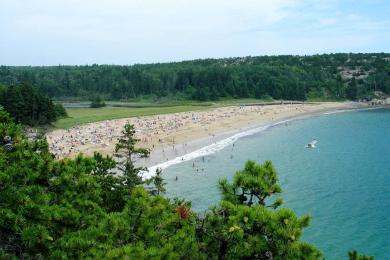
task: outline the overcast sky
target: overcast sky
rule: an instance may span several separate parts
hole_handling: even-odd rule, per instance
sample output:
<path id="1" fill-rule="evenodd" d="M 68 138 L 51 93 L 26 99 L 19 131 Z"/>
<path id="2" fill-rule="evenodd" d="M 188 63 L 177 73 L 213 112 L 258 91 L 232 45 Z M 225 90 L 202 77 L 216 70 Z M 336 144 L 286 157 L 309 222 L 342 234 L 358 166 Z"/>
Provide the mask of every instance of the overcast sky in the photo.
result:
<path id="1" fill-rule="evenodd" d="M 126 64 L 176 61 L 200 58 L 286 54 L 309 54 L 339 52 L 390 52 L 390 0 L 339 0 L 163 0 L 0 0 L 0 64 L 9 65 L 47 65 L 70 64 Z"/>

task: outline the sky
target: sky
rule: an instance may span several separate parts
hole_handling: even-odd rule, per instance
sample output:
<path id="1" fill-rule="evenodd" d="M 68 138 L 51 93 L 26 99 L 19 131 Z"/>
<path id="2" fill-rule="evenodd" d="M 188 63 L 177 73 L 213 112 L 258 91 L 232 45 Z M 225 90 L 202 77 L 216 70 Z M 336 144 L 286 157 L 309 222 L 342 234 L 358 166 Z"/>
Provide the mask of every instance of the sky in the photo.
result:
<path id="1" fill-rule="evenodd" d="M 384 0 L 221 0 L 0 0 L 0 65 L 52 65 L 125 64 L 165 62 L 207 58 L 289 54 L 302 55 L 342 52 L 390 52 L 390 0 Z"/>

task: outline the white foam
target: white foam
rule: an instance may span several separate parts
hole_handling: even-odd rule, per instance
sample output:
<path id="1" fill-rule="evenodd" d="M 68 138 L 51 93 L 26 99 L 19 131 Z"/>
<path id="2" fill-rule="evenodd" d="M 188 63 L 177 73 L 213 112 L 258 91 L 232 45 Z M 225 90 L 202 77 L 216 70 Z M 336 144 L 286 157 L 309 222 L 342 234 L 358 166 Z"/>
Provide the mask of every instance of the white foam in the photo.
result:
<path id="1" fill-rule="evenodd" d="M 156 165 L 148 168 L 148 170 L 143 172 L 142 175 L 145 180 L 155 175 L 156 169 L 165 169 L 173 165 L 192 160 L 200 157 L 209 155 L 215 153 L 236 142 L 240 138 L 256 134 L 261 132 L 271 127 L 279 125 L 284 124 L 291 121 L 308 117 L 313 116 L 313 113 L 308 115 L 303 115 L 280 121 L 270 124 L 250 129 L 239 133 L 210 145 L 204 147 L 182 156 L 179 156 L 171 160 Z M 357 111 L 379 109 L 376 107 L 374 108 L 356 108 L 332 111 L 321 113 L 327 115 L 348 112 Z"/>
<path id="2" fill-rule="evenodd" d="M 148 168 L 148 170 L 143 172 L 142 175 L 145 180 L 155 175 L 156 169 L 160 168 L 162 170 L 167 168 L 173 165 L 192 160 L 200 157 L 209 155 L 217 152 L 234 143 L 239 139 L 243 137 L 249 136 L 263 131 L 271 127 L 289 122 L 298 118 L 293 118 L 274 123 L 250 129 L 239 133 L 210 145 L 201 148 L 190 153 L 186 154 L 182 156 L 179 156 L 173 159 Z"/>
<path id="3" fill-rule="evenodd" d="M 326 112 L 322 113 L 325 115 L 328 115 L 342 113 L 346 112 L 353 111 L 353 109 L 347 109 L 343 110 L 338 110 Z"/>
<path id="4" fill-rule="evenodd" d="M 338 113 L 351 112 L 359 111 L 374 110 L 382 108 L 380 107 L 375 107 L 371 108 L 354 108 L 350 109 L 338 110 L 326 112 L 322 113 L 325 115 L 338 114 Z"/>

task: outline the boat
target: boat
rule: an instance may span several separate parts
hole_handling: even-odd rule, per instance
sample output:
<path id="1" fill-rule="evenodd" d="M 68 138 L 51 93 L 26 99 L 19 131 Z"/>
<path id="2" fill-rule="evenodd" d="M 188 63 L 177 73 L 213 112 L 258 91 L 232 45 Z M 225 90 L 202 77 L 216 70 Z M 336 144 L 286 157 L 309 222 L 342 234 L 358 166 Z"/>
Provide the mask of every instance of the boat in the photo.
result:
<path id="1" fill-rule="evenodd" d="M 312 141 L 305 146 L 307 148 L 311 148 L 312 149 L 316 148 L 316 145 L 318 141 L 316 140 L 314 140 Z"/>

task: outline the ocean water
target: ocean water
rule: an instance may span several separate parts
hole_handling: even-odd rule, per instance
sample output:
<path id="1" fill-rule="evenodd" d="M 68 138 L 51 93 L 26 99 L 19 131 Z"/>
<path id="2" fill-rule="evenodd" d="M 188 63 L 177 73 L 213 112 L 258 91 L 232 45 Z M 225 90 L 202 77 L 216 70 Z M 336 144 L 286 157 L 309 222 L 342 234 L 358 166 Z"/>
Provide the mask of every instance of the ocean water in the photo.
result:
<path id="1" fill-rule="evenodd" d="M 201 213 L 207 210 L 209 206 L 217 203 L 220 197 L 217 187 L 218 178 L 225 176 L 230 180 L 236 171 L 241 169 L 248 159 L 260 162 L 271 159 L 278 172 L 279 180 L 283 190 L 281 196 L 285 201 L 284 206 L 292 208 L 299 216 L 306 214 L 312 215 L 312 225 L 305 230 L 303 239 L 321 249 L 327 259 L 347 259 L 347 251 L 355 249 L 363 253 L 375 256 L 375 259 L 390 259 L 390 108 L 370 110 L 324 114 L 303 119 L 298 119 L 259 129 L 250 135 L 243 135 L 227 142 L 220 150 L 216 149 L 197 158 L 171 165 L 163 170 L 167 183 L 168 197 L 178 196 L 192 201 L 193 209 Z M 316 149 L 304 148 L 305 144 L 314 139 L 318 140 Z"/>

